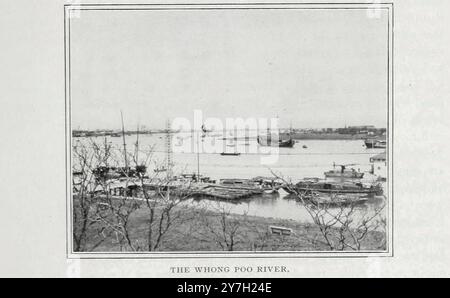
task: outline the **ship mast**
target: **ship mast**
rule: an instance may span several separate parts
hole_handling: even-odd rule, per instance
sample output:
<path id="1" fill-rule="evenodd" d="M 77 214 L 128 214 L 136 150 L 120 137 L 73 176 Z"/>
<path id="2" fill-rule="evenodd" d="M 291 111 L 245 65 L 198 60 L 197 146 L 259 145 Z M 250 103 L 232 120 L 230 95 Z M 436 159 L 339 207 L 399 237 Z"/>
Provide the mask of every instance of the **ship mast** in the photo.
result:
<path id="1" fill-rule="evenodd" d="M 172 140 L 171 123 L 169 119 L 167 119 L 166 124 L 166 159 L 167 165 L 166 172 L 168 181 L 172 176 L 172 163 L 173 165 L 172 158 Z"/>
<path id="2" fill-rule="evenodd" d="M 125 169 L 127 176 L 128 174 L 128 167 L 127 152 L 126 147 L 125 132 L 124 125 L 123 114 L 121 110 L 122 131 L 123 141 L 124 154 L 125 168 Z"/>
<path id="3" fill-rule="evenodd" d="M 138 123 L 137 127 L 137 131 L 136 148 L 136 155 L 135 153 L 136 157 L 136 165 L 139 165 L 139 134 L 140 132 L 139 127 L 139 123 Z"/>
<path id="4" fill-rule="evenodd" d="M 200 180 L 200 152 L 199 139 L 200 135 L 199 137 L 199 132 L 197 132 L 197 182 L 201 181 Z"/>

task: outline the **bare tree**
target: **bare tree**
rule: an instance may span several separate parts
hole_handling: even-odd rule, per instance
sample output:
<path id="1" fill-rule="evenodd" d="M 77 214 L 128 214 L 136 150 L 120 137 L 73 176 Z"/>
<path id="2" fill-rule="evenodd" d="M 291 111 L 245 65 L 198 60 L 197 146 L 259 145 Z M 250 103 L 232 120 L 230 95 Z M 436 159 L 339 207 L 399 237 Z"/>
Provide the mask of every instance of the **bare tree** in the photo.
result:
<path id="1" fill-rule="evenodd" d="M 150 251 L 154 251 L 160 248 L 168 234 L 176 227 L 189 219 L 186 212 L 186 209 L 181 206 L 183 202 L 189 198 L 190 190 L 190 183 L 182 183 L 172 176 L 169 167 L 164 178 L 156 173 L 149 175 L 142 171 L 138 171 L 135 183 L 137 184 L 141 192 L 143 203 L 140 208 L 145 210 L 147 217 L 147 222 L 146 226 L 147 230 L 146 239 L 145 250 Z M 162 166 L 156 163 L 153 158 L 154 148 L 151 146 L 144 150 L 140 150 L 137 141 L 135 151 L 131 158 L 136 168 L 143 168 L 147 169 L 152 162 L 155 163 L 157 168 Z M 143 160 L 138 160 L 140 155 Z"/>
<path id="2" fill-rule="evenodd" d="M 210 239 L 224 251 L 234 251 L 238 245 L 242 244 L 247 242 L 245 238 L 244 228 L 247 226 L 246 213 L 241 217 L 238 218 L 231 213 L 231 207 L 226 207 L 215 201 L 216 205 L 208 204 L 209 208 L 205 207 L 199 213 L 200 224 L 202 225 L 197 231 L 197 238 L 203 240 Z"/>
<path id="3" fill-rule="evenodd" d="M 73 192 L 74 196 L 73 201 L 73 239 L 75 251 L 89 251 L 94 249 L 100 245 L 107 237 L 107 231 L 100 227 L 97 227 L 96 234 L 92 232 L 96 224 L 96 219 L 101 209 L 99 198 L 100 193 L 107 187 L 106 182 L 98 177 L 98 169 L 103 166 L 107 166 L 111 148 L 106 141 L 101 148 L 91 140 L 87 145 L 80 142 L 76 142 L 73 148 Z"/>
<path id="4" fill-rule="evenodd" d="M 357 208 L 357 204 L 352 202 L 344 205 L 340 204 L 336 206 L 325 203 L 320 203 L 306 202 L 309 205 L 304 208 L 310 208 L 314 223 L 316 224 L 324 238 L 327 245 L 333 250 L 344 250 L 348 249 L 355 250 L 361 250 L 364 240 L 366 240 L 370 233 L 377 231 L 380 226 L 380 222 L 379 218 L 381 213 L 384 209 L 384 205 L 375 209 L 371 215 L 367 212 L 361 214 L 357 214 Z"/>
<path id="5" fill-rule="evenodd" d="M 342 202 L 336 202 L 336 194 L 330 194 L 330 199 L 324 201 L 316 200 L 311 196 L 313 189 L 310 193 L 297 190 L 291 181 L 273 172 L 271 173 L 283 181 L 287 190 L 297 198 L 301 203 L 310 216 L 323 238 L 323 241 L 330 250 L 359 250 L 363 249 L 363 243 L 372 235 L 380 231 L 385 235 L 384 226 L 385 228 L 385 221 L 382 214 L 386 204 L 376 208 L 370 213 L 359 208 L 357 202 L 348 199 L 346 203 Z M 380 248 L 385 244 L 385 237 L 384 235 Z M 313 242 L 317 242 L 316 238 Z"/>
<path id="6" fill-rule="evenodd" d="M 115 249 L 122 251 L 152 251 L 160 249 L 165 239 L 174 229 L 178 225 L 190 219 L 186 211 L 181 205 L 189 196 L 190 183 L 180 184 L 173 176 L 169 175 L 162 177 L 156 172 L 149 175 L 148 169 L 151 162 L 155 163 L 152 146 L 141 150 L 137 141 L 134 152 L 127 152 L 123 149 L 115 149 L 105 138 L 104 142 L 96 142 L 91 139 L 76 142 L 73 148 L 73 183 L 74 187 L 73 210 L 73 228 L 74 250 L 79 251 L 90 251 L 96 249 L 106 241 L 110 244 L 117 245 Z M 140 216 L 146 216 L 147 220 L 145 225 L 147 232 L 144 236 L 137 230 L 142 230 L 141 226 L 137 227 L 135 221 L 137 211 Z M 122 166 L 124 159 L 126 167 Z"/>

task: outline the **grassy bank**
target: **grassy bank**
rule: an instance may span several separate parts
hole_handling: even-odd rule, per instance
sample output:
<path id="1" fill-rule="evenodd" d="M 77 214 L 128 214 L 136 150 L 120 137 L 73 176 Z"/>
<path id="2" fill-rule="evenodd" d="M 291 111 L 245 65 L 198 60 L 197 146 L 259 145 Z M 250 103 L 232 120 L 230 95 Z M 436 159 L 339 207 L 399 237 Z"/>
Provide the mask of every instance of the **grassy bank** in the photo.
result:
<path id="1" fill-rule="evenodd" d="M 290 220 L 231 214 L 223 210 L 213 211 L 179 206 L 172 209 L 169 216 L 172 221 L 166 231 L 163 219 L 164 232 L 159 244 L 154 250 L 159 251 L 224 251 L 228 250 L 239 251 L 326 251 L 330 249 L 320 231 L 316 225 Z M 123 222 L 112 229 L 104 226 L 103 222 L 93 221 L 88 224 L 85 244 L 81 251 L 109 252 L 114 251 L 148 251 L 149 227 L 152 226 L 152 243 L 154 244 L 160 235 L 161 216 L 165 209 L 156 207 L 153 217 L 153 224 L 150 226 L 150 210 L 141 202 L 139 207 L 135 209 L 129 214 L 125 212 L 120 212 L 129 216 L 125 227 L 128 237 L 127 242 L 120 236 L 123 229 Z M 377 231 L 370 231 L 362 243 L 361 250 L 385 250 L 384 243 L 385 233 Z M 292 229 L 293 233 L 289 236 L 282 236 L 269 233 L 269 226 L 280 226 Z M 78 220 L 74 222 L 76 232 L 82 228 L 83 221 Z M 111 216 L 107 219 L 110 223 L 117 220 Z M 75 208 L 79 208 L 79 204 L 75 203 Z"/>

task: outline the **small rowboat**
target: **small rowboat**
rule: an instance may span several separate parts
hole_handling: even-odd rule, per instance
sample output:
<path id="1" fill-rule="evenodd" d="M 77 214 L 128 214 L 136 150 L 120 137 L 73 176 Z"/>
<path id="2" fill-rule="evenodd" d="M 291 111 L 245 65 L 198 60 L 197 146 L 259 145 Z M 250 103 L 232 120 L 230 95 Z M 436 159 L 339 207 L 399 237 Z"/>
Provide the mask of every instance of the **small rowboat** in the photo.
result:
<path id="1" fill-rule="evenodd" d="M 223 156 L 238 156 L 242 153 L 228 153 L 224 152 L 220 154 Z"/>

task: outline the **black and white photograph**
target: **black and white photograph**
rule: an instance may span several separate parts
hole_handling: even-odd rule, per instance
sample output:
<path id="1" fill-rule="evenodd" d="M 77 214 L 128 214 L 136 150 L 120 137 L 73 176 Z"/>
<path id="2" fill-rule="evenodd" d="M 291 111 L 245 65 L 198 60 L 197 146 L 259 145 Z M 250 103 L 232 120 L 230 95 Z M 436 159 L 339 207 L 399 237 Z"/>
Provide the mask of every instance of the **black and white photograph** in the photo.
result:
<path id="1" fill-rule="evenodd" d="M 321 282 L 319 287 L 298 278 L 433 278 L 450 276 L 449 162 L 450 158 L 448 95 L 449 91 L 450 2 L 445 0 L 169 0 L 4 0 L 0 2 L 0 122 L 2 140 L 0 148 L 0 277 L 117 278 L 157 278 L 146 286 L 172 296 L 282 295 L 281 290 L 299 295 L 304 288 L 332 291 L 332 296 L 344 289 L 357 292 L 384 288 L 384 284 Z"/>
<path id="2" fill-rule="evenodd" d="M 393 198 L 389 195 L 390 145 L 389 111 L 391 102 L 391 5 L 313 5 L 295 4 L 267 5 L 214 5 L 66 6 L 66 64 L 69 170 L 70 253 L 153 253 L 169 252 L 187 253 L 334 252 L 379 253 L 390 254 L 390 211 Z"/>

